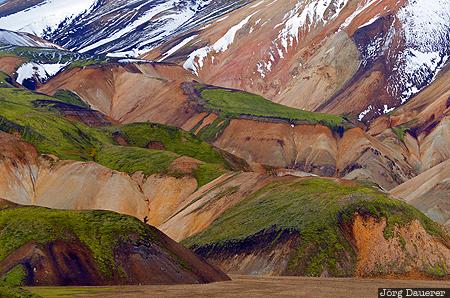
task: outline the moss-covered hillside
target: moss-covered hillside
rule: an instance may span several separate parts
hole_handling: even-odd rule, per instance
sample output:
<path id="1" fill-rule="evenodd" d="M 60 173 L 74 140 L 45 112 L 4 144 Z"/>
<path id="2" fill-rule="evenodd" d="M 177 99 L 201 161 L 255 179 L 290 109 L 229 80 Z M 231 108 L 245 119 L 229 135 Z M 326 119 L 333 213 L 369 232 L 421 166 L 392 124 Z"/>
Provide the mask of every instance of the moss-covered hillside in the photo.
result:
<path id="1" fill-rule="evenodd" d="M 429 234 L 444 241 L 448 241 L 448 236 L 439 226 L 417 210 L 404 202 L 392 199 L 374 188 L 351 182 L 345 183 L 318 178 L 309 178 L 299 180 L 274 182 L 261 189 L 234 207 L 228 210 L 203 232 L 185 240 L 184 244 L 201 253 L 206 257 L 226 251 L 231 247 L 239 247 L 239 243 L 253 243 L 249 239 L 267 231 L 277 231 L 280 238 L 285 231 L 298 233 L 300 240 L 289 258 L 289 262 L 284 274 L 319 276 L 325 271 L 334 276 L 352 276 L 356 264 L 356 253 L 345 227 L 351 226 L 353 218 L 356 213 L 379 220 L 386 219 L 387 225 L 384 231 L 384 238 L 398 237 L 393 232 L 395 226 L 404 226 L 417 218 Z M 277 236 L 272 243 L 265 243 L 260 246 L 269 247 L 277 244 Z"/>
<path id="2" fill-rule="evenodd" d="M 68 119 L 59 108 L 63 104 L 64 112 L 73 107 L 78 117 L 83 117 L 83 113 L 89 110 L 72 94 L 59 92 L 55 98 L 17 88 L 0 88 L 0 130 L 10 133 L 19 133 L 23 139 L 35 145 L 40 153 L 55 155 L 62 159 L 66 159 L 97 162 L 109 168 L 129 173 L 140 171 L 147 175 L 158 173 L 176 176 L 183 175 L 178 172 L 171 171 L 170 166 L 173 161 L 182 156 L 193 157 L 201 162 L 193 174 L 202 185 L 216 178 L 232 167 L 226 160 L 222 153 L 203 141 L 199 140 L 193 135 L 168 126 L 146 123 L 138 123 L 129 125 L 108 127 L 92 127 L 78 121 Z M 119 136 L 124 142 L 119 142 L 115 136 Z M 2 80 L 7 87 L 6 82 L 6 75 Z M 152 144 L 159 144 L 155 148 Z"/>
<path id="3" fill-rule="evenodd" d="M 106 211 L 69 211 L 55 210 L 39 207 L 23 207 L 4 203 L 0 199 L 0 237 L 0 275 L 4 282 L 14 286 L 27 285 L 44 285 L 73 284 L 90 285 L 134 283 L 179 283 L 202 282 L 218 280 L 222 275 L 211 268 L 205 263 L 197 259 L 189 252 L 168 238 L 156 229 L 132 217 Z M 153 274 L 142 274 L 147 270 Z M 155 265 L 157 269 L 148 269 Z M 41 268 L 34 272 L 32 268 Z M 173 274 L 174 269 L 179 275 Z M 159 255 L 155 260 L 153 255 Z M 205 270 L 202 274 L 199 269 Z"/>

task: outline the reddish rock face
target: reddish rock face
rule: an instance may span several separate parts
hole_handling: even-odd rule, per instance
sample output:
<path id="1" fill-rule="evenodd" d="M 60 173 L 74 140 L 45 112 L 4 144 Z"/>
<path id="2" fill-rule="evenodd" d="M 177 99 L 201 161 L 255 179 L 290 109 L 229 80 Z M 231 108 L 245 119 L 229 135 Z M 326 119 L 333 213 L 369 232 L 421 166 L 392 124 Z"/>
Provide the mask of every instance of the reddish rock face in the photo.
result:
<path id="1" fill-rule="evenodd" d="M 97 266 L 88 248 L 81 243 L 77 241 L 66 242 L 62 241 L 56 241 L 45 245 L 30 242 L 15 251 L 0 263 L 0 274 L 4 274 L 19 264 L 23 265 L 26 270 L 27 275 L 25 284 L 31 286 L 60 285 L 100 285 L 106 283 L 98 270 Z"/>

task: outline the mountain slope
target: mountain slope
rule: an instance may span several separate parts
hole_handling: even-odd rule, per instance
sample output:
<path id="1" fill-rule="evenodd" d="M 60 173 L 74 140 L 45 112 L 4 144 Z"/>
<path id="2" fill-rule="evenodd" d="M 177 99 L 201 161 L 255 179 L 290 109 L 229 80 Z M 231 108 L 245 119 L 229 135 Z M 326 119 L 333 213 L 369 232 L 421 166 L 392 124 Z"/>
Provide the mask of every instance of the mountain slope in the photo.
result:
<path id="1" fill-rule="evenodd" d="M 348 178 L 371 179 L 389 188 L 413 176 L 414 171 L 401 155 L 351 123 L 345 117 L 303 111 L 275 104 L 254 94 L 197 83 L 176 81 L 171 75 L 185 72 L 179 66 L 161 63 L 127 63 L 72 68 L 85 93 L 83 99 L 63 89 L 65 85 L 75 87 L 64 72 L 49 81 L 53 97 L 6 85 L 0 89 L 0 129 L 13 134 L 0 134 L 0 171 L 5 183 L 0 184 L 0 195 L 17 202 L 61 208 L 88 209 L 94 208 L 111 209 L 136 216 L 161 228 L 164 232 L 178 240 L 184 239 L 200 253 L 226 270 L 239 273 L 350 276 L 373 276 L 393 274 L 423 278 L 448 278 L 448 237 L 440 227 L 415 209 L 401 201 L 392 199 L 375 187 L 338 179 L 309 178 L 301 169 L 324 175 L 344 175 Z M 167 100 L 160 103 L 160 117 L 167 117 L 165 121 L 177 121 L 191 133 L 151 123 L 114 124 L 115 120 L 90 109 L 88 102 L 111 103 L 115 93 L 128 90 L 118 88 L 121 84 L 144 88 L 150 82 L 161 82 L 161 86 L 177 87 L 189 110 L 179 110 L 170 117 L 163 113 Z M 248 161 L 260 157 L 259 150 L 265 153 L 262 160 L 287 162 L 281 158 L 291 152 L 294 165 L 288 170 L 256 163 L 251 166 L 259 172 L 241 172 L 249 169 L 246 163 L 199 140 L 194 133 L 202 139 L 235 146 L 226 149 L 239 155 L 246 150 L 253 152 Z M 282 149 L 280 156 L 275 155 L 272 145 Z M 112 93 L 103 98 L 99 89 Z M 147 93 L 137 100 L 151 100 Z M 302 244 L 307 246 L 305 254 L 301 254 Z M 229 213 L 237 221 L 229 223 Z M 414 241 L 416 234 L 424 242 Z M 94 76 L 110 79 L 93 80 Z M 82 87 L 89 83 L 92 89 Z"/>
<path id="2" fill-rule="evenodd" d="M 0 29 L 0 45 L 9 45 L 27 47 L 35 47 L 52 48 L 63 49 L 57 45 L 40 38 L 30 34 Z"/>
<path id="3" fill-rule="evenodd" d="M 396 197 L 405 199 L 409 204 L 413 205 L 435 221 L 448 226 L 450 225 L 450 202 L 448 196 L 450 192 L 450 160 L 447 160 L 416 177 L 402 184 L 391 190 L 391 193 Z"/>
<path id="4" fill-rule="evenodd" d="M 160 284 L 203 283 L 228 280 L 226 275 L 203 261 L 156 229 L 141 222 L 135 218 L 104 211 L 77 212 L 73 211 L 59 211 L 37 207 L 21 207 L 0 199 L 0 228 L 1 232 L 0 267 L 0 276 L 4 277 L 15 273 L 17 285 L 26 285 L 30 286 L 132 284 Z"/>
<path id="5" fill-rule="evenodd" d="M 449 58 L 450 14 L 445 0 L 426 1 L 422 0 L 399 1 L 381 0 L 359 1 L 337 0 L 277 1 L 264 0 L 229 13 L 227 18 L 206 28 L 200 28 L 178 38 L 177 50 L 169 50 L 175 43 L 165 45 L 149 53 L 145 57 L 170 62 L 176 62 L 197 74 L 206 83 L 258 93 L 278 103 L 308 110 L 340 114 L 350 113 L 360 120 L 370 120 L 399 106 L 431 82 Z M 164 55 L 170 51 L 171 55 Z"/>
<path id="6" fill-rule="evenodd" d="M 35 204 L 54 208 L 71 209 L 105 209 L 132 215 L 142 219 L 150 217 L 157 222 L 157 218 L 165 218 L 164 208 L 150 207 L 150 202 L 161 200 L 170 190 L 174 201 L 181 200 L 186 196 L 230 170 L 244 170 L 248 168 L 245 162 L 234 156 L 215 148 L 191 134 L 172 127 L 149 123 L 137 123 L 126 125 L 113 125 L 114 121 L 96 111 L 91 110 L 80 98 L 73 94 L 65 92 L 57 92 L 53 98 L 22 89 L 14 88 L 6 83 L 0 89 L 0 130 L 8 133 L 0 132 L 0 171 L 4 178 L 0 182 L 0 195 L 20 204 Z M 69 188 L 72 191 L 60 199 L 60 193 Z M 22 140 L 10 134 L 22 137 Z"/>
<path id="7" fill-rule="evenodd" d="M 246 1 L 206 0 L 175 0 L 165 1 L 159 0 L 107 1 L 84 0 L 80 1 L 52 0 L 39 0 L 37 1 L 16 1 L 0 6 L 0 27 L 16 31 L 25 31 L 55 42 L 68 49 L 92 53 L 112 53 L 123 56 L 128 55 L 134 56 L 167 40 L 173 35 L 201 25 L 226 13 L 242 5 Z"/>
<path id="8" fill-rule="evenodd" d="M 220 88 L 191 82 L 195 77 L 174 64 L 155 63 L 119 65 L 115 64 L 71 70 L 61 73 L 39 89 L 42 93 L 52 94 L 60 89 L 71 90 L 104 113 L 121 122 L 146 121 L 158 122 L 177 126 L 193 133 L 216 146 L 242 158 L 251 164 L 262 164 L 277 168 L 282 167 L 315 173 L 319 175 L 370 179 L 388 190 L 416 175 L 414 169 L 397 153 L 364 133 L 361 128 L 351 129 L 353 125 L 344 117 L 303 111 L 275 104 L 259 96 L 237 90 Z"/>

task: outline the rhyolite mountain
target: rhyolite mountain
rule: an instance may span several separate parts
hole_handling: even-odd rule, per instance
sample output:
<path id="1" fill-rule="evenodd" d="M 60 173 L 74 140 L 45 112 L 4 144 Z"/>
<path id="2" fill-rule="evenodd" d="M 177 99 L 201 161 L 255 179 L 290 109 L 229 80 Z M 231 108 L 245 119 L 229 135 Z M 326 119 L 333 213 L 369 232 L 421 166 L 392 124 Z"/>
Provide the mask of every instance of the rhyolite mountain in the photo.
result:
<path id="1" fill-rule="evenodd" d="M 247 1 L 213 0 L 156 0 L 110 1 L 88 0 L 70 1 L 64 0 L 54 1 L 48 0 L 20 1 L 8 1 L 0 6 L 0 28 L 26 32 L 39 36 L 56 43 L 68 49 L 86 53 L 110 53 L 114 55 L 126 55 L 135 56 L 171 38 L 172 36 L 196 27 L 221 16 L 234 9 L 243 5 Z"/>
<path id="2" fill-rule="evenodd" d="M 370 176 L 385 182 L 386 176 L 376 174 L 385 157 L 373 145 L 395 156 L 392 150 L 343 118 L 285 107 L 251 94 L 211 86 L 195 85 L 184 87 L 194 92 L 189 99 L 196 114 L 184 122 L 190 133 L 171 127 L 146 122 L 122 124 L 92 108 L 76 94 L 58 89 L 51 97 L 15 86 L 6 75 L 0 94 L 0 111 L 2 128 L 0 170 L 4 179 L 0 184 L 0 194 L 17 203 L 64 209 L 105 209 L 131 215 L 156 226 L 176 240 L 180 241 L 226 272 L 255 274 L 330 276 L 397 276 L 421 278 L 447 278 L 450 253 L 446 230 L 405 202 L 393 198 L 370 180 Z M 229 133 L 239 135 L 249 130 L 255 134 L 257 126 L 261 126 L 257 136 L 252 139 L 237 137 L 235 141 L 248 142 L 261 149 L 264 131 L 277 135 L 284 129 L 293 129 L 295 139 L 310 140 L 309 153 L 298 147 L 298 157 L 317 158 L 309 165 L 306 160 L 296 168 L 275 167 L 238 157 L 207 144 Z M 171 82 L 161 76 L 172 66 L 146 63 L 110 64 L 100 66 L 93 65 L 72 70 L 104 73 L 105 69 L 115 69 L 119 82 L 129 76 L 159 81 L 166 84 Z M 332 156 L 326 147 L 335 142 L 334 136 L 343 146 L 339 163 L 357 157 L 362 166 L 350 166 L 349 171 L 362 182 L 343 180 L 330 173 Z M 428 204 L 434 208 L 430 215 L 437 220 L 447 219 L 434 216 L 447 212 L 431 200 Z M 400 169 L 388 162 L 384 166 L 391 171 L 393 180 Z M 190 114 L 185 111 L 174 115 L 173 121 L 179 121 Z M 319 178 L 304 171 L 310 171 L 335 178 Z M 238 98 L 248 105 L 237 105 L 233 98 Z M 352 151 L 356 139 L 359 143 L 357 151 Z M 101 76 L 88 82 L 102 81 Z M 247 114 L 251 108 L 255 109 L 253 115 Z M 318 147 L 315 135 L 322 141 Z M 144 86 L 154 87 L 144 80 Z M 43 86 L 59 78 L 62 73 Z M 243 125 L 242 132 L 235 130 Z"/>
<path id="3" fill-rule="evenodd" d="M 450 54 L 450 15 L 446 0 L 406 0 L 400 1 L 378 0 L 236 1 L 204 0 L 141 1 L 103 1 L 87 0 L 74 2 L 41 0 L 43 1 L 8 1 L 0 6 L 0 28 L 31 33 L 47 39 L 68 49 L 84 53 L 135 57 L 139 55 L 160 61 L 176 62 L 195 73 L 209 84 L 241 89 L 262 95 L 273 101 L 297 108 L 336 114 L 349 113 L 360 120 L 369 121 L 378 115 L 387 113 L 407 101 L 434 80 L 447 61 Z"/>
<path id="4" fill-rule="evenodd" d="M 20 32 L 3 31 L 23 38 L 4 38 L 0 50 L 0 131 L 0 197 L 19 204 L 78 210 L 102 209 L 130 215 L 151 224 L 228 273 L 325 276 L 394 276 L 410 278 L 449 278 L 450 254 L 447 228 L 450 222 L 450 196 L 448 163 L 450 155 L 449 114 L 449 12 L 445 1 L 332 0 L 184 1 L 57 1 L 8 1 L 0 5 L 0 27 Z M 40 41 L 48 38 L 49 44 L 25 44 L 24 37 Z M 40 10 L 52 8 L 51 17 L 41 18 Z"/>
<path id="5" fill-rule="evenodd" d="M 387 113 L 407 101 L 434 80 L 450 56 L 450 14 L 447 0 L 406 0 L 402 1 L 380 0 L 317 0 L 277 1 L 263 0 L 253 2 L 228 14 L 226 19 L 210 23 L 210 26 L 195 29 L 150 53 L 146 57 L 179 64 L 192 71 L 207 83 L 254 92 L 262 95 L 278 103 L 307 110 L 339 114 L 345 113 L 352 114 L 360 120 L 369 121 L 378 115 Z"/>

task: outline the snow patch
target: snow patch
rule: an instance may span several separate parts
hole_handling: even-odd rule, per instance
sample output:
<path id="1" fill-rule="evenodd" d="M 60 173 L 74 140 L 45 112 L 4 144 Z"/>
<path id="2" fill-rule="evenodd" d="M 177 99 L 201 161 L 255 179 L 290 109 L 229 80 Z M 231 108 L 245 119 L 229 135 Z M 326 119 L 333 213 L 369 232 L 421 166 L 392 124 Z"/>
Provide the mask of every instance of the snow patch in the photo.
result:
<path id="1" fill-rule="evenodd" d="M 151 63 L 153 62 L 149 60 L 139 59 L 121 59 L 117 61 L 119 62 L 118 63 L 124 64 L 141 63 Z"/>
<path id="2" fill-rule="evenodd" d="M 368 26 L 372 24 L 380 18 L 380 15 L 376 15 L 376 16 L 372 18 L 372 19 L 365 23 L 358 27 L 361 28 Z"/>
<path id="3" fill-rule="evenodd" d="M 233 43 L 237 32 L 245 26 L 249 21 L 252 16 L 258 12 L 254 12 L 254 13 L 248 16 L 239 23 L 228 30 L 227 33 L 214 43 L 213 45 L 204 47 L 196 50 L 191 53 L 186 61 L 183 66 L 185 69 L 193 71 L 198 76 L 198 70 L 202 68 L 204 64 L 204 60 L 210 52 L 215 52 L 217 53 L 226 51 L 231 44 Z"/>
<path id="4" fill-rule="evenodd" d="M 342 30 L 350 25 L 354 19 L 358 16 L 368 8 L 375 4 L 375 3 L 378 4 L 382 0 L 366 0 L 364 1 L 358 5 L 357 9 L 348 17 L 346 19 L 341 25 L 339 30 Z"/>
<path id="5" fill-rule="evenodd" d="M 392 82 L 388 87 L 388 92 L 395 97 L 400 97 L 402 104 L 410 98 L 431 83 L 448 60 L 450 55 L 450 12 L 448 5 L 448 0 L 410 0 L 409 3 L 398 12 L 398 18 L 402 25 L 402 31 L 404 35 L 405 44 L 405 48 L 398 56 L 393 68 L 393 74 L 389 81 Z"/>
<path id="6" fill-rule="evenodd" d="M 289 48 L 299 43 L 300 33 L 309 31 L 321 25 L 325 25 L 330 21 L 338 17 L 342 10 L 346 7 L 348 0 L 312 0 L 308 1 L 302 0 L 298 0 L 294 8 L 285 14 L 282 22 L 276 25 L 274 29 L 282 27 L 276 40 L 275 39 L 267 54 L 267 61 L 259 61 L 256 66 L 258 71 L 263 79 L 272 69 L 275 62 L 275 54 L 279 59 L 284 59 L 284 52 L 287 53 Z"/>
<path id="7" fill-rule="evenodd" d="M 30 79 L 36 77 L 42 82 L 46 81 L 49 78 L 56 74 L 70 63 L 56 64 L 41 64 L 30 62 L 31 63 L 26 63 L 22 65 L 16 70 L 17 76 L 16 83 L 22 84 L 26 79 Z"/>
<path id="8" fill-rule="evenodd" d="M 43 36 L 45 32 L 53 31 L 63 22 L 68 22 L 89 10 L 97 1 L 95 0 L 45 0 L 41 3 L 39 3 L 25 10 L 0 18 L 0 28 L 9 29 L 7 30 L 26 32 L 39 36 Z"/>
<path id="9" fill-rule="evenodd" d="M 365 110 L 359 114 L 358 119 L 360 121 L 362 121 L 365 116 L 371 111 L 375 108 L 371 105 L 369 105 L 366 110 Z"/>
<path id="10" fill-rule="evenodd" d="M 172 55 L 187 44 L 198 36 L 199 35 L 195 35 L 188 37 L 183 40 L 178 44 L 163 54 L 162 58 L 157 61 L 159 62 L 164 61 L 164 60 Z"/>
<path id="11" fill-rule="evenodd" d="M 310 31 L 311 29 L 316 27 L 321 24 L 324 25 L 329 21 L 337 17 L 347 4 L 348 0 L 318 0 L 312 1 L 306 4 L 306 1 L 300 0 L 291 11 L 286 14 L 284 18 L 284 27 L 280 33 L 279 37 L 284 48 L 287 51 L 288 46 L 293 46 L 295 40 L 298 44 L 299 33 L 303 30 Z"/>

